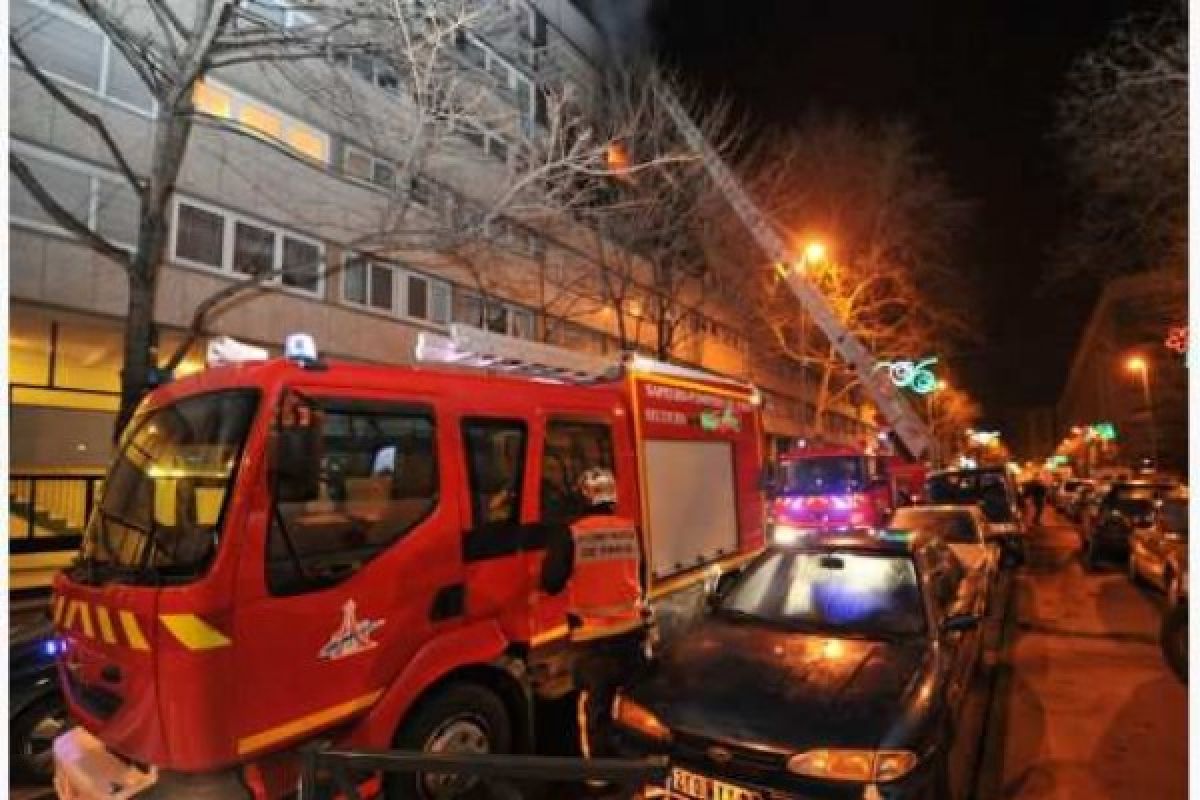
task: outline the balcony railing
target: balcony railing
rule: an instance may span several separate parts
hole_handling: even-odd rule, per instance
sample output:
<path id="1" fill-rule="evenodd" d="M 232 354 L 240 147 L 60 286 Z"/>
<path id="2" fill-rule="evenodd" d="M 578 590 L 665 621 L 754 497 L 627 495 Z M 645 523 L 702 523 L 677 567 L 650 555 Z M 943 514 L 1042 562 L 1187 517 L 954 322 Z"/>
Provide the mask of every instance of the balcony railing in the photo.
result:
<path id="1" fill-rule="evenodd" d="M 92 510 L 99 497 L 104 475 L 97 473 L 89 473 L 44 471 L 40 472 L 13 472 L 9 479 L 9 551 L 15 554 L 72 550 L 77 548 Z"/>

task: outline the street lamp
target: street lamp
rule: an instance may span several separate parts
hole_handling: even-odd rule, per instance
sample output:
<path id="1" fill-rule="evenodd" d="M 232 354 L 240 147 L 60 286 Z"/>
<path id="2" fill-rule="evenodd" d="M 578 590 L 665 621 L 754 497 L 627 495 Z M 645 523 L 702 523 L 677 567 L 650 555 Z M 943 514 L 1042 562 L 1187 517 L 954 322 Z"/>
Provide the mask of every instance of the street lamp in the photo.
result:
<path id="1" fill-rule="evenodd" d="M 1154 416 L 1152 396 L 1149 375 L 1149 366 L 1145 358 L 1139 355 L 1133 355 L 1126 362 L 1126 369 L 1130 372 L 1140 375 L 1148 416 L 1152 456 L 1154 468 L 1158 470 L 1158 446 L 1156 425 Z"/>

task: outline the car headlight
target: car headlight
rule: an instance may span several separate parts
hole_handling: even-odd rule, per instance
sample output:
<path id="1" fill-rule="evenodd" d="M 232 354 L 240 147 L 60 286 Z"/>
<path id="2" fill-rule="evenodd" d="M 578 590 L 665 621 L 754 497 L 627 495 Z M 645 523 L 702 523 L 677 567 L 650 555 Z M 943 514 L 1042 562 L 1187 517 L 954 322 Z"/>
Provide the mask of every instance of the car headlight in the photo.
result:
<path id="1" fill-rule="evenodd" d="M 892 750 L 817 749 L 793 756 L 786 764 L 790 772 L 814 778 L 864 782 L 887 782 L 901 778 L 913 769 L 917 762 L 917 756 L 910 751 Z"/>
<path id="2" fill-rule="evenodd" d="M 671 737 L 670 729 L 665 725 L 648 709 L 622 694 L 618 694 L 614 700 L 612 710 L 612 717 L 617 724 L 635 732 L 647 738 L 659 741 L 669 741 Z"/>

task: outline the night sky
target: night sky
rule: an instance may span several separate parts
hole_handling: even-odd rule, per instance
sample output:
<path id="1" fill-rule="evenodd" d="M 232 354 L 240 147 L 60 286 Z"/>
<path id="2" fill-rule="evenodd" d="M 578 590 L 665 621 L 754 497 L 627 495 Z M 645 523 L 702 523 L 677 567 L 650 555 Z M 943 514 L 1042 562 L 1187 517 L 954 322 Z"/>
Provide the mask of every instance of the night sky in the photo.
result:
<path id="1" fill-rule="evenodd" d="M 1162 3 L 1145 0 L 1016 0 L 1007 3 L 976 0 L 927 0 L 920 2 L 865 0 L 657 0 L 649 8 L 649 39 L 661 57 L 704 93 L 727 93 L 756 125 L 787 125 L 812 108 L 870 119 L 902 117 L 912 121 L 927 140 L 929 153 L 947 173 L 959 194 L 976 205 L 975 221 L 962 250 L 963 269 L 973 276 L 987 313 L 983 350 L 952 355 L 948 369 L 982 401 L 990 421 L 1000 423 L 1015 409 L 1057 400 L 1073 348 L 1097 291 L 1096 285 L 1043 286 L 1050 248 L 1071 216 L 1061 155 L 1050 137 L 1056 93 L 1073 58 L 1100 41 L 1113 22 L 1131 12 L 1157 9 Z"/>

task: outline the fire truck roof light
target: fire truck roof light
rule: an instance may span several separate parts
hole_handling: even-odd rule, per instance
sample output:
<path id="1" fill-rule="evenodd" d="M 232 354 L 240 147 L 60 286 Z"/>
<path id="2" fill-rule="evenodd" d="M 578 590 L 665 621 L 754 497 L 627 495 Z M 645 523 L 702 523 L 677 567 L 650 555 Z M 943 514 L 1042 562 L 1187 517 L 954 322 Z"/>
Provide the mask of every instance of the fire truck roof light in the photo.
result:
<path id="1" fill-rule="evenodd" d="M 239 342 L 228 336 L 223 336 L 212 340 L 208 344 L 206 351 L 206 366 L 215 367 L 268 360 L 269 355 L 266 349 Z"/>
<path id="2" fill-rule="evenodd" d="M 286 359 L 306 366 L 315 365 L 318 361 L 318 354 L 315 339 L 311 334 L 303 333 L 294 333 L 286 336 L 284 344 L 284 355 Z"/>

